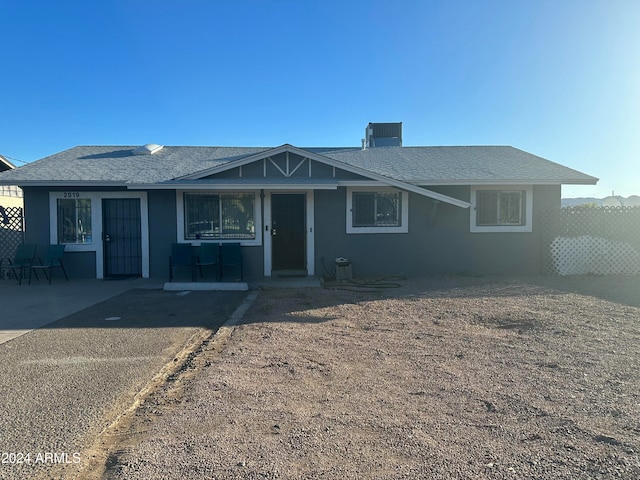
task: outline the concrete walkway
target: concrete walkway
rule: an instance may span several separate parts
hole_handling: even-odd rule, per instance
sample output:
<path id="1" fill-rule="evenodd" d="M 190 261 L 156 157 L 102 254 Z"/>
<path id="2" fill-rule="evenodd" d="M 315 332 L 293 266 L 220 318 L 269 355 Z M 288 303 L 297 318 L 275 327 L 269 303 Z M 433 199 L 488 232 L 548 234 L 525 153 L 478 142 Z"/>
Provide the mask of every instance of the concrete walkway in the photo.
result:
<path id="1" fill-rule="evenodd" d="M 97 303 L 102 302 L 134 288 L 153 289 L 162 289 L 163 281 L 137 278 L 122 280 L 102 280 L 88 279 L 67 281 L 55 279 L 50 286 L 45 280 L 19 285 L 13 279 L 0 281 L 0 344 L 8 341 L 32 330 L 80 311 Z"/>

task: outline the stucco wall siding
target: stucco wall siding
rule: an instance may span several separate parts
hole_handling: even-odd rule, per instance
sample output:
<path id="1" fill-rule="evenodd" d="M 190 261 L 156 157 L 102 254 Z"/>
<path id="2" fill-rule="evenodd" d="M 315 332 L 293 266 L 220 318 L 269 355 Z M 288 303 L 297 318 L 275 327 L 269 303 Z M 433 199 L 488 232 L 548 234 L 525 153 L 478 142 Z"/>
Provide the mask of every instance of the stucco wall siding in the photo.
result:
<path id="1" fill-rule="evenodd" d="M 437 203 L 432 199 L 413 193 L 409 194 L 409 233 L 346 234 L 346 187 L 340 187 L 336 190 L 316 190 L 314 194 L 315 202 L 315 271 L 318 276 L 333 271 L 335 257 L 342 256 L 351 260 L 355 277 L 390 274 L 415 275 L 451 273 L 510 273 L 533 274 L 542 272 L 541 211 L 560 205 L 560 186 L 534 186 L 533 191 L 533 231 L 529 233 L 470 233 L 469 221 L 470 209 L 464 209 L 442 202 Z M 149 219 L 149 273 L 152 278 L 168 278 L 168 262 L 171 246 L 177 239 L 176 191 L 149 190 L 147 194 Z M 29 187 L 24 190 L 26 234 L 26 242 L 39 244 L 39 255 L 43 255 L 50 240 L 49 188 Z M 96 256 L 102 253 L 97 244 L 95 251 L 71 252 L 65 253 L 65 262 L 70 275 L 75 278 L 96 278 Z M 249 279 L 261 278 L 264 271 L 264 246 L 243 246 L 245 277 Z M 468 185 L 445 187 L 429 187 L 433 191 L 466 201 L 470 201 L 471 189 Z M 94 232 L 94 238 L 98 239 L 99 232 Z"/>
<path id="2" fill-rule="evenodd" d="M 155 278 L 169 278 L 169 258 L 171 251 L 171 244 L 176 242 L 177 233 L 176 204 L 176 195 L 174 191 L 154 190 L 148 192 L 149 228 L 149 261 L 150 277 Z"/>
<path id="3" fill-rule="evenodd" d="M 533 274 L 542 272 L 542 257 L 540 227 L 540 211 L 560 203 L 560 186 L 538 186 L 534 188 L 533 227 L 532 233 L 471 233 L 469 227 L 470 209 L 464 209 L 441 202 L 436 206 L 434 218 L 434 200 L 413 193 L 409 195 L 409 232 L 396 234 L 346 234 L 346 189 L 340 188 L 336 191 L 316 191 L 316 256 L 317 272 L 321 271 L 323 261 L 328 271 L 332 270 L 335 257 L 342 256 L 351 259 L 354 276 L 393 274 L 408 275 L 454 273 L 510 273 Z M 470 186 L 465 186 L 430 188 L 435 191 L 466 201 L 470 201 Z"/>

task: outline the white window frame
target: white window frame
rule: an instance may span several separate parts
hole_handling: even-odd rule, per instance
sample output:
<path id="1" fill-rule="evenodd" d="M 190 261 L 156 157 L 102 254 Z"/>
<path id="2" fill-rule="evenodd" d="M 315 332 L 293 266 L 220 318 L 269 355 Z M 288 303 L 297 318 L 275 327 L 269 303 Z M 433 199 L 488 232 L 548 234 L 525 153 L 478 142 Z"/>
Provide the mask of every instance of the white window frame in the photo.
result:
<path id="1" fill-rule="evenodd" d="M 190 243 L 194 245 L 199 245 L 203 243 L 239 243 L 243 246 L 258 246 L 262 245 L 262 200 L 260 190 L 251 189 L 243 190 L 190 190 L 176 190 L 176 197 L 177 233 L 177 239 L 178 243 Z M 204 239 L 194 240 L 185 238 L 185 233 L 184 222 L 185 218 L 184 209 L 184 193 L 193 194 L 223 194 L 228 193 L 232 194 L 247 193 L 254 194 L 254 214 L 255 238 L 250 240 L 246 239 Z"/>
<path id="2" fill-rule="evenodd" d="M 360 234 L 383 233 L 408 233 L 408 215 L 409 207 L 408 192 L 390 187 L 365 187 L 367 186 L 357 187 L 347 187 L 346 212 L 346 230 L 347 234 Z M 353 227 L 353 192 L 388 193 L 401 193 L 401 210 L 400 214 L 401 222 L 401 226 L 377 226 Z"/>
<path id="3" fill-rule="evenodd" d="M 55 199 L 56 215 L 56 239 L 55 243 L 67 245 L 89 245 L 93 244 L 93 219 L 95 215 L 93 213 L 94 208 L 92 199 L 85 196 L 81 196 L 80 192 L 63 192 L 64 197 Z M 58 217 L 60 210 L 60 201 L 67 201 L 74 202 L 75 206 L 74 208 L 75 212 L 74 230 L 76 239 L 76 241 L 62 241 L 58 223 Z M 90 228 L 91 234 L 86 236 L 87 241 L 78 241 L 78 232 L 81 221 L 78 214 L 78 201 L 88 202 L 89 208 L 89 225 L 86 226 Z"/>
<path id="4" fill-rule="evenodd" d="M 523 232 L 527 233 L 532 232 L 533 200 L 533 187 L 530 185 L 488 185 L 486 186 L 471 186 L 471 193 L 470 224 L 470 231 L 473 233 L 493 233 L 502 232 L 506 233 Z M 477 225 L 477 192 L 487 190 L 496 191 L 525 191 L 525 223 L 522 225 Z"/>
<path id="5" fill-rule="evenodd" d="M 49 192 L 50 239 L 50 244 L 59 244 L 58 233 L 58 200 L 70 200 L 89 199 L 91 202 L 91 222 L 92 238 L 91 242 L 85 243 L 65 243 L 65 252 L 78 251 L 97 251 L 101 238 L 102 227 L 101 208 L 101 199 L 96 192 L 91 192 L 70 190 L 68 191 L 61 191 Z"/>

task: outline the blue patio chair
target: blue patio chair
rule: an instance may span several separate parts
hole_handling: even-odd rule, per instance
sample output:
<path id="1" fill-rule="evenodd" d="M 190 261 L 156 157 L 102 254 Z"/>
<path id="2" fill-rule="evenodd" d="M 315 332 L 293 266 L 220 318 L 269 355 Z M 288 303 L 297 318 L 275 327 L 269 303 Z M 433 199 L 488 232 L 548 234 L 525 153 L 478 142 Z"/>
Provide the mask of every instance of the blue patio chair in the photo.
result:
<path id="1" fill-rule="evenodd" d="M 170 283 L 173 279 L 174 275 L 174 269 L 176 268 L 189 267 L 191 274 L 191 279 L 193 282 L 195 278 L 194 259 L 192 252 L 192 244 L 177 243 L 173 243 L 169 260 L 170 274 Z"/>
<path id="2" fill-rule="evenodd" d="M 216 281 L 220 279 L 220 268 L 219 245 L 211 243 L 201 243 L 199 254 L 196 258 L 195 266 L 198 267 L 201 279 L 203 276 L 203 267 L 213 267 Z"/>
<path id="3" fill-rule="evenodd" d="M 51 284 L 52 278 L 52 268 L 61 268 L 65 278 L 67 281 L 69 280 L 63 262 L 63 258 L 66 245 L 62 244 L 60 245 L 50 245 L 48 246 L 44 262 L 40 259 L 36 258 L 30 267 L 29 284 L 31 284 L 31 273 L 36 273 L 36 279 L 38 279 L 37 272 L 38 270 L 42 270 L 50 285 Z"/>
<path id="4" fill-rule="evenodd" d="M 9 258 L 0 259 L 0 268 L 8 268 L 12 271 L 19 285 L 21 284 L 26 269 L 29 269 L 34 262 L 37 246 L 36 244 L 22 244 L 17 247 L 13 260 Z"/>
<path id="5" fill-rule="evenodd" d="M 239 268 L 240 276 L 240 281 L 243 281 L 243 261 L 240 243 L 224 243 L 220 245 L 220 264 L 221 278 L 224 278 L 224 268 L 226 267 Z"/>

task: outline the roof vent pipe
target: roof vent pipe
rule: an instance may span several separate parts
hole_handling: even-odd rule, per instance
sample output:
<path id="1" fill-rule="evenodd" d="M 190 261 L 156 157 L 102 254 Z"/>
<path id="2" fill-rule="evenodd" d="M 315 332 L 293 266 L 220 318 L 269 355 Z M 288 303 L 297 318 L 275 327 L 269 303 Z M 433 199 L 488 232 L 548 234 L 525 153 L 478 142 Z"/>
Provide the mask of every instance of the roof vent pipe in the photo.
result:
<path id="1" fill-rule="evenodd" d="M 364 139 L 361 139 L 362 146 L 362 150 L 365 150 L 366 148 L 366 139 L 362 138 Z"/>

